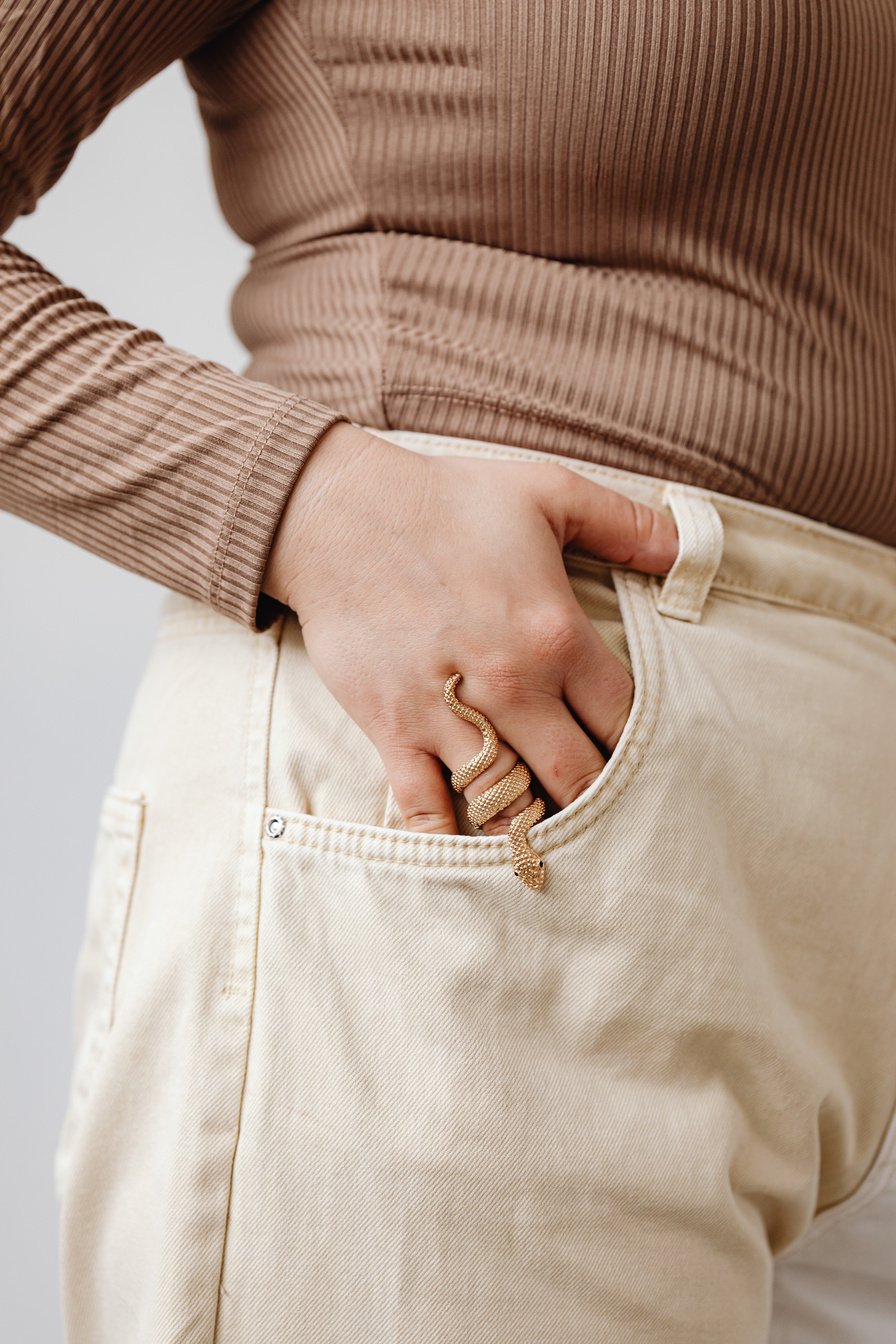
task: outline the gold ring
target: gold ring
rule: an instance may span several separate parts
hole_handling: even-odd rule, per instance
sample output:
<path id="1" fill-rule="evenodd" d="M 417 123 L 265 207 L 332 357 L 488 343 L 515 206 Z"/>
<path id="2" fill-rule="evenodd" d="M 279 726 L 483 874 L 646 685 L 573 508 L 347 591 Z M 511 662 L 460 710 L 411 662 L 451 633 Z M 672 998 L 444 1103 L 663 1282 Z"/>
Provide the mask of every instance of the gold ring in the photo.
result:
<path id="1" fill-rule="evenodd" d="M 470 761 L 452 772 L 451 785 L 460 793 L 496 759 L 499 740 L 496 730 L 485 714 L 458 699 L 454 688 L 463 675 L 456 671 L 444 683 L 444 700 L 456 715 L 476 725 L 483 734 L 483 748 Z M 538 797 L 511 820 L 508 835 L 512 853 L 513 873 L 531 889 L 540 889 L 545 885 L 545 861 L 529 844 L 527 834 L 530 827 L 544 816 L 545 801 Z M 527 789 L 531 781 L 530 771 L 521 759 L 513 768 L 468 804 L 468 815 L 472 824 L 478 827 L 502 810 Z"/>

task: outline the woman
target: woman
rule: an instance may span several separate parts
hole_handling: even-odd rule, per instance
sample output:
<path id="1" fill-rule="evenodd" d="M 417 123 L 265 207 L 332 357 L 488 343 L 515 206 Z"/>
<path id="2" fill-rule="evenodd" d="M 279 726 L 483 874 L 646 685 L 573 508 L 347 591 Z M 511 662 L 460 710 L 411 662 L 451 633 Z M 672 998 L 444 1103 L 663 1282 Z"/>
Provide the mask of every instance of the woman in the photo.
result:
<path id="1" fill-rule="evenodd" d="M 30 208 L 113 104 L 179 57 L 200 100 L 222 210 L 255 251 L 232 312 L 252 359 L 243 377 L 170 347 L 74 292 L 8 243 L 3 245 L 3 488 L 6 507 L 172 588 L 103 806 L 77 983 L 78 1051 L 57 1159 L 65 1320 L 70 1341 L 614 1341 L 885 1340 L 896 1314 L 896 989 L 893 977 L 896 565 L 895 13 L 877 0 L 824 8 L 802 0 L 599 5 L 243 2 L 13 0 L 4 7 L 3 225 Z"/>

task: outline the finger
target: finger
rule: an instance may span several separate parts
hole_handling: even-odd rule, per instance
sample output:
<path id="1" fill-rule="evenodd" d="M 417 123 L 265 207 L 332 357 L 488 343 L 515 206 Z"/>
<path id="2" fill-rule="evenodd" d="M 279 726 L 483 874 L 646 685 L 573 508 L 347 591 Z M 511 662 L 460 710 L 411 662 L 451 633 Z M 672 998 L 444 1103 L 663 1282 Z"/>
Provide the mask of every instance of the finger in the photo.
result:
<path id="1" fill-rule="evenodd" d="M 573 544 L 605 560 L 649 573 L 662 574 L 670 569 L 678 552 L 677 531 L 672 516 L 590 480 L 578 472 L 561 464 L 551 464 L 557 466 L 567 479 L 560 486 L 555 505 L 564 512 L 561 547 Z"/>
<path id="2" fill-rule="evenodd" d="M 458 834 L 457 818 L 454 809 L 453 792 L 444 775 L 441 762 L 429 752 L 418 749 L 400 748 L 381 752 L 395 799 L 409 830 L 427 833 Z"/>
<path id="3" fill-rule="evenodd" d="M 634 684 L 627 670 L 588 622 L 583 654 L 569 665 L 564 678 L 563 693 L 566 702 L 585 729 L 610 751 L 615 749 L 630 714 L 634 693 Z"/>
<path id="4" fill-rule="evenodd" d="M 459 697 L 479 709 L 492 721 L 500 736 L 526 763 L 545 791 L 561 808 L 567 806 L 594 780 L 604 767 L 605 760 L 597 746 L 575 720 L 562 697 L 562 685 L 530 687 L 511 681 L 499 688 L 489 686 L 487 674 L 468 678 L 467 692 Z"/>
<path id="5" fill-rule="evenodd" d="M 455 717 L 456 727 L 447 727 L 439 748 L 439 755 L 451 772 L 461 768 L 481 751 L 483 744 L 483 735 L 475 725 Z M 470 802 L 489 789 L 512 770 L 521 757 L 506 741 L 499 737 L 497 754 L 493 762 L 463 789 L 463 797 Z M 535 795 L 528 786 L 522 793 L 481 825 L 482 832 L 489 835 L 507 833 L 511 819 L 532 802 Z"/>

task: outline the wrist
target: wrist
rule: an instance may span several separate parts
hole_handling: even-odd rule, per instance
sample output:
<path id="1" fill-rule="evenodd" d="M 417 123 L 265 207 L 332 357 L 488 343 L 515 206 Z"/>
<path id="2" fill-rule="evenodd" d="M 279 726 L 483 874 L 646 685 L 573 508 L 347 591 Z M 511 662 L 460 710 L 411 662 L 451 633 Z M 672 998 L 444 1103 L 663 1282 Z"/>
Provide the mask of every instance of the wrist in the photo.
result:
<path id="1" fill-rule="evenodd" d="M 376 469 L 368 462 L 371 454 L 397 450 L 395 446 L 345 421 L 339 421 L 330 426 L 317 442 L 302 467 L 282 512 L 270 549 L 262 582 L 262 592 L 296 610 L 299 576 L 323 542 L 330 541 L 349 520 L 354 479 L 376 480 Z"/>

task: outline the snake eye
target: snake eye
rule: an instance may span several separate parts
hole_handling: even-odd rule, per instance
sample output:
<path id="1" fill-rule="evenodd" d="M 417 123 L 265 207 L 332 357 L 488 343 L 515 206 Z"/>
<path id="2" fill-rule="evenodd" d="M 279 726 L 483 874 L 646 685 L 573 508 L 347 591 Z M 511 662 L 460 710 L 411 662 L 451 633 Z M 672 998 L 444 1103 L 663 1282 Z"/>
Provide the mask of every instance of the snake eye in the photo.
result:
<path id="1" fill-rule="evenodd" d="M 544 865 L 543 860 L 539 860 L 539 868 L 544 868 Z"/>

